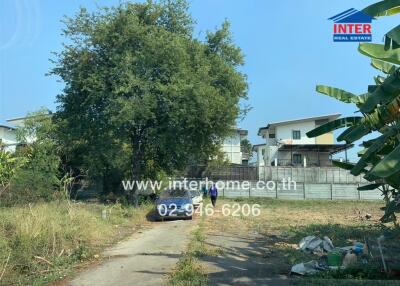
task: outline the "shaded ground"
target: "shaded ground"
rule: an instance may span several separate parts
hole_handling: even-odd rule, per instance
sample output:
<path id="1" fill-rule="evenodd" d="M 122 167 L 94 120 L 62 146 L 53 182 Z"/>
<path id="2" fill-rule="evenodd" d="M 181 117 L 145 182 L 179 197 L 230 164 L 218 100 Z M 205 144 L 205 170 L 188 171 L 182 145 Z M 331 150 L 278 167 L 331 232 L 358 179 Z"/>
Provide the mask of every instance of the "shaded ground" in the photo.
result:
<path id="1" fill-rule="evenodd" d="M 284 263 L 279 255 L 271 250 L 269 238 L 262 235 L 255 231 L 248 228 L 246 224 L 241 224 L 229 218 L 223 218 L 221 213 L 217 211 L 214 216 L 207 219 L 206 224 L 207 224 L 205 244 L 219 254 L 215 256 L 205 256 L 200 259 L 208 278 L 209 285 L 216 285 L 220 286 L 229 285 L 289 285 L 287 265 Z"/>
<path id="2" fill-rule="evenodd" d="M 159 223 L 153 223 L 153 227 L 136 234 L 124 241 L 106 251 L 102 254 L 104 261 L 99 265 L 80 274 L 66 285 L 77 286 L 95 285 L 97 286 L 120 285 L 118 286 L 129 285 L 143 286 L 152 285 L 162 285 L 166 280 L 166 275 L 170 273 L 178 261 L 181 254 L 185 249 L 189 239 L 189 234 L 198 221 L 180 220 L 176 220 Z"/>

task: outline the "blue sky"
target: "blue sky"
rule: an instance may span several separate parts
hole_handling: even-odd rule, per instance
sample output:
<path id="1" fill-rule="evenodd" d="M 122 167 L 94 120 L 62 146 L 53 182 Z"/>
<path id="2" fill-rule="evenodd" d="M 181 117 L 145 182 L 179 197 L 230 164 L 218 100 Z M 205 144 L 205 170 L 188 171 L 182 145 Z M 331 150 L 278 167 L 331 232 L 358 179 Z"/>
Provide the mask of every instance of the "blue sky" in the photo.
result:
<path id="1" fill-rule="evenodd" d="M 332 113 L 352 114 L 356 108 L 315 93 L 315 85 L 319 83 L 339 87 L 358 94 L 364 93 L 377 71 L 369 66 L 369 59 L 357 53 L 357 43 L 332 43 L 332 23 L 326 19 L 350 8 L 360 9 L 377 1 L 345 0 L 328 1 L 314 0 L 283 0 L 277 1 L 255 0 L 191 0 L 191 13 L 197 21 L 195 35 L 202 38 L 207 30 L 214 30 L 225 18 L 230 21 L 235 42 L 243 49 L 246 61 L 243 71 L 247 74 L 249 83 L 249 104 L 254 108 L 238 126 L 249 130 L 249 138 L 254 145 L 263 141 L 257 134 L 258 128 L 274 121 Z M 64 85 L 54 77 L 44 76 L 53 67 L 49 61 L 52 51 L 60 51 L 62 41 L 61 30 L 63 26 L 60 21 L 64 15 L 74 15 L 81 5 L 93 11 L 98 6 L 108 6 L 120 2 L 108 0 L 0 0 L 0 124 L 4 124 L 6 119 L 24 115 L 43 106 L 56 110 L 55 98 Z M 399 23 L 399 17 L 383 17 L 373 22 L 373 42 L 382 42 L 383 34 Z"/>

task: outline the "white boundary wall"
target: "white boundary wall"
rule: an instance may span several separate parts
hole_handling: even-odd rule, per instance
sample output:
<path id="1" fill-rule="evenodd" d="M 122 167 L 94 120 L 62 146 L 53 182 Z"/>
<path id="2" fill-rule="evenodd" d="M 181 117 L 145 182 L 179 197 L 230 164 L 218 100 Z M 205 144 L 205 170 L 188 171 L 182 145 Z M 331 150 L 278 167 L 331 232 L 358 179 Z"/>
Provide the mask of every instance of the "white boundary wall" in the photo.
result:
<path id="1" fill-rule="evenodd" d="M 274 189 L 269 188 L 260 189 L 256 187 L 256 182 L 252 182 L 250 189 L 240 189 L 226 188 L 219 191 L 219 195 L 228 198 L 270 198 L 296 200 L 314 199 L 337 200 L 379 200 L 383 198 L 381 190 L 361 191 L 357 190 L 358 187 L 364 184 L 354 184 L 314 183 L 301 183 L 297 182 L 296 186 L 296 190 L 288 188 L 287 183 L 284 189 L 282 182 L 276 183 Z"/>

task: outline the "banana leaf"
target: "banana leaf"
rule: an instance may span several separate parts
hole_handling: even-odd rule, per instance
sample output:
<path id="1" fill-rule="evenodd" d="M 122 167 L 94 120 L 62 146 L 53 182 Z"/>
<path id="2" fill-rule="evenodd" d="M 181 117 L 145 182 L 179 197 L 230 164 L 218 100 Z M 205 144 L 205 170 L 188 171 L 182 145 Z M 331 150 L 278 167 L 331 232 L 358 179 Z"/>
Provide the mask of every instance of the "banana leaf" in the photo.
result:
<path id="1" fill-rule="evenodd" d="M 334 98 L 346 103 L 353 103 L 357 104 L 360 103 L 360 98 L 356 95 L 354 94 L 341 89 L 323 85 L 317 85 L 316 87 L 316 91 Z"/>
<path id="2" fill-rule="evenodd" d="M 356 164 L 347 162 L 343 162 L 336 160 L 332 160 L 332 163 L 333 165 L 346 170 L 351 170 L 354 166 Z"/>
<path id="3" fill-rule="evenodd" d="M 385 49 L 384 45 L 372 43 L 360 43 L 358 49 L 358 51 L 362 54 L 374 59 L 376 59 L 395 64 L 400 64 L 400 51 L 397 49 L 393 49 L 385 50 Z"/>
<path id="4" fill-rule="evenodd" d="M 350 127 L 343 132 L 338 136 L 337 141 L 343 141 L 343 138 L 347 136 L 348 134 L 352 132 L 358 127 L 360 126 L 352 126 Z"/>
<path id="5" fill-rule="evenodd" d="M 386 183 L 395 189 L 399 189 L 400 187 L 400 176 L 397 174 L 395 174 L 387 178 L 384 179 L 385 183 Z"/>
<path id="6" fill-rule="evenodd" d="M 367 165 L 371 156 L 375 154 L 383 148 L 385 147 L 385 143 L 389 137 L 395 135 L 397 130 L 396 128 L 392 128 L 386 133 L 375 139 L 373 144 L 369 147 L 362 157 L 357 163 L 351 171 L 351 175 L 352 174 L 356 176 L 360 174 L 364 169 Z"/>
<path id="7" fill-rule="evenodd" d="M 385 146 L 377 152 L 377 155 L 384 155 L 384 156 L 389 154 L 389 153 L 393 151 L 394 147 L 398 145 L 398 141 L 397 140 L 395 144 L 394 140 L 392 143 L 390 139 L 386 142 L 385 141 Z"/>
<path id="8" fill-rule="evenodd" d="M 376 181 L 381 179 L 382 178 L 373 175 L 369 173 L 365 173 L 367 174 L 363 176 L 364 179 L 370 182 Z"/>
<path id="9" fill-rule="evenodd" d="M 387 33 L 386 32 L 385 39 L 385 46 L 386 50 L 391 48 L 395 49 L 399 47 L 400 43 L 400 25 L 398 25 Z"/>
<path id="10" fill-rule="evenodd" d="M 359 192 L 360 191 L 363 191 L 374 190 L 382 186 L 384 184 L 380 183 L 372 183 L 374 184 L 370 184 L 358 187 Z"/>
<path id="11" fill-rule="evenodd" d="M 307 137 L 312 138 L 312 137 L 316 137 L 323 134 L 345 127 L 348 127 L 353 126 L 359 123 L 363 117 L 357 116 L 353 117 L 348 117 L 337 119 L 335 120 L 322 125 L 306 133 Z"/>
<path id="12" fill-rule="evenodd" d="M 389 16 L 398 13 L 400 13 L 400 0 L 384 0 L 386 1 L 381 1 L 368 6 L 361 11 L 373 17 Z"/>
<path id="13" fill-rule="evenodd" d="M 357 140 L 370 133 L 372 131 L 371 130 L 368 125 L 363 124 L 363 125 L 354 126 L 349 132 L 345 132 L 340 135 L 337 139 L 339 141 L 344 141 L 347 143 L 352 143 Z"/>
<path id="14" fill-rule="evenodd" d="M 380 76 L 374 76 L 374 80 L 377 85 L 380 85 L 384 82 L 385 78 Z"/>
<path id="15" fill-rule="evenodd" d="M 381 160 L 369 173 L 374 176 L 385 178 L 400 172 L 400 145 L 399 145 L 390 153 Z"/>
<path id="16" fill-rule="evenodd" d="M 357 154 L 360 158 L 361 157 L 365 154 L 368 149 L 364 148 L 366 149 L 363 149 L 357 152 Z"/>
<path id="17" fill-rule="evenodd" d="M 399 95 L 400 91 L 400 73 L 398 67 L 391 75 L 386 78 L 384 82 L 380 85 L 371 93 L 369 95 L 365 103 L 360 106 L 360 111 L 364 113 L 370 113 L 375 109 L 378 104 L 386 104 L 390 102 Z"/>
<path id="18" fill-rule="evenodd" d="M 367 148 L 371 146 L 377 139 L 375 138 L 376 139 L 366 140 L 368 141 L 363 141 L 360 145 L 360 147 L 364 147 Z"/>
<path id="19" fill-rule="evenodd" d="M 372 66 L 377 69 L 381 71 L 386 74 L 390 74 L 395 70 L 396 66 L 392 64 L 380 60 L 374 59 L 372 59 L 371 62 L 371 66 Z"/>

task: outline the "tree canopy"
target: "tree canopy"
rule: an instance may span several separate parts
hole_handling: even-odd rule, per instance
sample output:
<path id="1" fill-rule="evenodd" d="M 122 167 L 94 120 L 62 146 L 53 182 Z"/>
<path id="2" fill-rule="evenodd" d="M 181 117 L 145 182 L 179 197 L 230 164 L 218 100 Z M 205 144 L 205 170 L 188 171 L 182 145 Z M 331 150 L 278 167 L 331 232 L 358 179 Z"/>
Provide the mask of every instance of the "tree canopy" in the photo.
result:
<path id="1" fill-rule="evenodd" d="M 103 178 L 109 182 L 114 179 L 117 185 L 124 176 L 131 176 L 136 179 L 144 177 L 156 177 L 158 172 L 163 171 L 169 173 L 185 167 L 188 163 L 207 160 L 214 154 L 242 111 L 240 107 L 240 100 L 247 97 L 247 84 L 245 75 L 238 68 L 245 62 L 241 51 L 232 40 L 227 20 L 214 32 L 208 32 L 204 40 L 195 39 L 192 32 L 194 21 L 188 12 L 187 1 L 169 1 L 121 4 L 117 7 L 103 8 L 91 14 L 83 7 L 75 17 L 65 19 L 65 28 L 63 32 L 67 40 L 62 51 L 56 55 L 51 73 L 60 77 L 65 84 L 64 90 L 58 97 L 59 106 L 55 118 L 58 128 L 58 137 L 63 146 L 65 156 L 64 161 L 78 172 L 86 172 L 91 178 Z"/>

